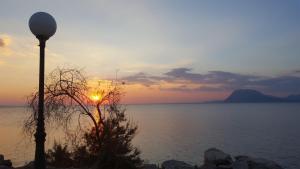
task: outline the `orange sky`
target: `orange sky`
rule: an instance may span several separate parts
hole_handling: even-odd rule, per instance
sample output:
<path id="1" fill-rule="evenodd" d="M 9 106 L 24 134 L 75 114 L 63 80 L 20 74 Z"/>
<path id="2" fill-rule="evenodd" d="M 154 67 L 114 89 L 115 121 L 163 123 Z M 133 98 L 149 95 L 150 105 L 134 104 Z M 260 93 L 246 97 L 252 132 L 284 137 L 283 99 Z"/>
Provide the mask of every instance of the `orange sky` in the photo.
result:
<path id="1" fill-rule="evenodd" d="M 227 92 L 197 92 L 193 91 L 189 92 L 179 91 L 165 90 L 168 89 L 168 85 L 161 85 L 145 86 L 141 84 L 126 84 L 122 86 L 122 90 L 124 94 L 122 99 L 122 103 L 129 104 L 134 104 L 157 103 L 179 103 L 200 102 L 212 100 L 217 100 L 225 98 L 229 93 Z M 28 85 L 14 83 L 6 84 L 11 86 L 5 89 L 1 88 L 0 91 L 1 96 L 0 101 L 1 105 L 23 105 L 26 101 L 26 97 L 34 90 L 35 90 L 33 86 L 36 86 L 37 86 L 37 81 L 36 84 L 31 84 L 32 86 Z"/>
<path id="2" fill-rule="evenodd" d="M 126 85 L 124 88 L 125 94 L 124 99 L 123 99 L 125 103 L 180 103 L 197 102 L 201 102 L 211 100 L 216 100 L 225 98 L 229 93 L 228 92 L 222 93 L 224 92 L 181 92 L 161 90 L 157 88 L 151 88 L 140 85 Z"/>

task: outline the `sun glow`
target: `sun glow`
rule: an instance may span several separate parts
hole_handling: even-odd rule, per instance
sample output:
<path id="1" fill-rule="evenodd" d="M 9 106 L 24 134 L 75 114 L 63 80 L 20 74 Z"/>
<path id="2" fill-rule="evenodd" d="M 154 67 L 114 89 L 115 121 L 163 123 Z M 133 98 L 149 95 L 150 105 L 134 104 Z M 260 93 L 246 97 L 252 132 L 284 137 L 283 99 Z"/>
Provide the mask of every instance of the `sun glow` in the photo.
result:
<path id="1" fill-rule="evenodd" d="M 101 96 L 96 94 L 93 95 L 92 94 L 90 98 L 94 101 L 99 101 L 101 98 Z"/>

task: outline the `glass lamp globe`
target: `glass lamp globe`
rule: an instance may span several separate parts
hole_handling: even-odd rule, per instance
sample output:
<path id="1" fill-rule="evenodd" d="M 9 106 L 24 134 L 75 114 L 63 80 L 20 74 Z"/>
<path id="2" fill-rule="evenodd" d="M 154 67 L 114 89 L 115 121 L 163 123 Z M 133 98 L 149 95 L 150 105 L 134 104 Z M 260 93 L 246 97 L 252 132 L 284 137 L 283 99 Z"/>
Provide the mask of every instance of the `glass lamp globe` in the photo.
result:
<path id="1" fill-rule="evenodd" d="M 48 39 L 55 34 L 57 26 L 56 23 L 55 19 L 49 14 L 45 12 L 36 12 L 38 13 L 34 13 L 30 18 L 29 23 L 29 27 L 31 31 L 38 39 L 42 39 L 46 40 Z"/>

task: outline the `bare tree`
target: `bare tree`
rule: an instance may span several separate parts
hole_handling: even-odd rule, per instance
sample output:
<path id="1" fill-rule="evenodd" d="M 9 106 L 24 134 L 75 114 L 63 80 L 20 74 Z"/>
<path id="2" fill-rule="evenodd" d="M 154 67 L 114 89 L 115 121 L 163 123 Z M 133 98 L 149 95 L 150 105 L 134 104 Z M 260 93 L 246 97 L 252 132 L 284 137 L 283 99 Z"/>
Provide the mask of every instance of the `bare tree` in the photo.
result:
<path id="1" fill-rule="evenodd" d="M 80 116 L 86 116 L 92 122 L 93 126 L 91 130 L 85 134 L 88 144 L 94 144 L 86 146 L 92 148 L 100 154 L 102 153 L 109 142 L 108 139 L 120 138 L 124 140 L 116 139 L 118 146 L 126 146 L 127 151 L 121 150 L 124 151 L 123 155 L 129 155 L 126 157 L 134 157 L 135 164 L 140 164 L 139 151 L 135 148 L 132 147 L 130 143 L 137 129 L 137 127 L 131 124 L 124 116 L 125 109 L 121 108 L 120 101 L 122 94 L 120 84 L 116 81 L 112 81 L 108 83 L 99 81 L 98 85 L 93 87 L 89 87 L 87 79 L 82 70 L 74 69 L 57 68 L 52 72 L 48 76 L 45 87 L 45 117 L 46 123 L 55 123 L 63 127 L 68 132 L 71 119 L 77 115 L 79 127 L 80 125 Z M 33 112 L 29 118 L 25 121 L 24 128 L 27 133 L 33 134 L 33 130 L 37 119 L 37 110 L 38 92 L 35 92 L 29 97 L 28 102 Z M 105 155 L 101 154 L 97 160 L 96 167 L 103 166 L 99 164 Z M 115 132 L 116 130 L 120 132 Z"/>
<path id="2" fill-rule="evenodd" d="M 112 81 L 110 84 L 103 84 L 107 86 L 102 87 L 100 83 L 92 88 L 88 86 L 88 82 L 82 70 L 74 69 L 57 68 L 49 74 L 45 87 L 45 117 L 46 121 L 60 123 L 67 130 L 71 119 L 75 114 L 79 117 L 83 115 L 88 117 L 92 122 L 94 126 L 97 130 L 102 127 L 105 117 L 105 113 L 110 105 L 119 104 L 121 92 L 120 91 L 120 87 L 117 83 Z M 38 90 L 28 97 L 28 103 L 33 112 L 30 116 L 25 122 L 24 128 L 27 133 L 33 133 L 34 123 L 36 122 L 37 114 Z M 96 137 L 100 137 L 101 131 L 96 131 L 100 135 Z M 97 111 L 97 114 L 94 113 L 95 107 Z"/>

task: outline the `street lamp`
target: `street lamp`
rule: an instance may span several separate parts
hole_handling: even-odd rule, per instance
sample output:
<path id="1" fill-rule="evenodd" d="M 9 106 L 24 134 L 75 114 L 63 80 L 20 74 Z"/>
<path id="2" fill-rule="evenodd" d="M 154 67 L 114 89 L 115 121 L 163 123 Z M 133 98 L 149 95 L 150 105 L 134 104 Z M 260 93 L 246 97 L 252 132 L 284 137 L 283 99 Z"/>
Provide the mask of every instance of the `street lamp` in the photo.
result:
<path id="1" fill-rule="evenodd" d="M 39 79 L 39 92 L 38 111 L 37 126 L 35 136 L 36 147 L 35 152 L 35 161 L 34 163 L 35 169 L 45 169 L 46 164 L 45 163 L 45 154 L 44 145 L 46 136 L 44 122 L 44 75 L 45 53 L 45 48 L 46 42 L 49 38 L 55 34 L 56 30 L 56 24 L 55 20 L 50 14 L 43 12 L 37 12 L 30 17 L 29 23 L 29 27 L 31 31 L 36 37 L 39 41 L 40 51 L 40 56 Z"/>

